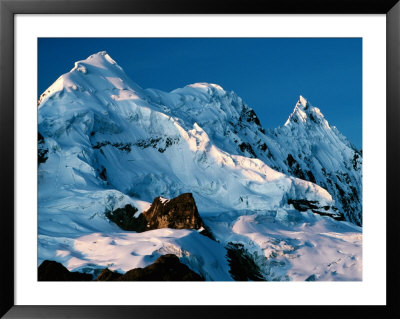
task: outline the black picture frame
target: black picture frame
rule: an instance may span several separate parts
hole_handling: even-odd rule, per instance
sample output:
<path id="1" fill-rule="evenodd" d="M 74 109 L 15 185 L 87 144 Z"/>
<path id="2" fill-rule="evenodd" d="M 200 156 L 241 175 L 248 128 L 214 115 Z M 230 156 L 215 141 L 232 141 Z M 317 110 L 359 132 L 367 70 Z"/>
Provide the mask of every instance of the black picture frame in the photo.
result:
<path id="1" fill-rule="evenodd" d="M 0 158 L 0 179 L 2 183 L 1 199 L 2 199 L 0 240 L 1 244 L 0 283 L 0 315 L 6 318 L 154 318 L 164 317 L 201 318 L 210 316 L 217 318 L 282 315 L 311 316 L 339 316 L 344 318 L 365 315 L 376 317 L 399 317 L 398 296 L 399 276 L 395 274 L 395 260 L 399 242 L 394 230 L 399 223 L 396 195 L 397 191 L 396 182 L 399 175 L 399 164 L 398 138 L 400 134 L 400 10 L 399 0 L 276 0 L 257 2 L 252 0 L 236 1 L 204 0 L 200 1 L 168 0 L 40 0 L 0 0 L 0 133 L 0 148 L 3 154 Z M 14 270 L 14 177 L 15 171 L 14 136 L 14 18 L 16 14 L 39 14 L 147 14 L 220 14 L 242 13 L 249 14 L 263 13 L 268 14 L 385 14 L 387 26 L 386 40 L 387 64 L 386 145 L 387 149 L 386 158 L 387 196 L 386 210 L 387 226 L 387 276 L 381 278 L 387 282 L 387 306 L 193 306 L 29 306 L 15 305 Z"/>

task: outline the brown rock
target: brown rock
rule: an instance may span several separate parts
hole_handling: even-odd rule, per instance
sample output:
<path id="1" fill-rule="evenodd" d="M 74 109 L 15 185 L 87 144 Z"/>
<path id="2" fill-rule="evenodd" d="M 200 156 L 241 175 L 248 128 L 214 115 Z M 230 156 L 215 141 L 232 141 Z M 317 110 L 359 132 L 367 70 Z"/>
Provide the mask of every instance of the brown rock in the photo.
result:
<path id="1" fill-rule="evenodd" d="M 107 268 L 106 268 L 102 270 L 102 271 L 96 279 L 96 281 L 114 281 L 121 277 L 123 275 L 112 271 Z"/>
<path id="2" fill-rule="evenodd" d="M 188 267 L 180 262 L 178 257 L 172 254 L 168 254 L 160 257 L 152 264 L 144 268 L 137 268 L 130 270 L 123 275 L 116 280 L 118 281 L 205 281 L 201 276 L 194 272 Z"/>
<path id="3" fill-rule="evenodd" d="M 191 193 L 186 193 L 163 203 L 159 197 L 155 198 L 149 210 L 142 212 L 148 223 L 146 230 L 149 230 L 163 228 L 186 229 L 200 229 L 201 227 L 205 228 L 204 224 L 198 212 L 196 204 Z"/>
<path id="4" fill-rule="evenodd" d="M 191 193 L 185 193 L 173 199 L 165 201 L 161 200 L 161 197 L 156 197 L 148 210 L 141 213 L 138 217 L 134 217 L 138 209 L 128 204 L 123 208 L 119 208 L 113 211 L 106 212 L 106 217 L 111 221 L 118 225 L 121 229 L 131 231 L 141 232 L 150 230 L 163 228 L 186 229 L 198 229 L 203 228 L 200 234 L 204 235 L 215 241 L 215 239 L 211 232 L 200 217 L 195 201 Z"/>

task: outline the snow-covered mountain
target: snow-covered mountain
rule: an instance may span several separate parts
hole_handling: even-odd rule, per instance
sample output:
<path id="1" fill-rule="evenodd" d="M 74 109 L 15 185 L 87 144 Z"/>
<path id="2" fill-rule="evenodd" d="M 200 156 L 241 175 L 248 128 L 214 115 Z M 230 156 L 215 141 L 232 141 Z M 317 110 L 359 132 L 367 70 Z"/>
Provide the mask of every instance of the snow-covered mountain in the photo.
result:
<path id="1" fill-rule="evenodd" d="M 330 126 L 319 109 L 311 105 L 305 98 L 301 96 L 284 126 L 274 129 L 267 130 L 263 128 L 254 110 L 249 107 L 234 92 L 225 92 L 219 85 L 203 83 L 197 83 L 169 93 L 161 92 L 153 89 L 147 90 L 154 102 L 166 106 L 166 111 L 173 116 L 179 117 L 192 124 L 196 123 L 208 134 L 214 145 L 232 154 L 237 154 L 252 158 L 258 158 L 277 171 L 315 183 L 327 190 L 335 199 L 337 207 L 344 213 L 346 220 L 361 226 L 362 222 L 362 192 L 361 185 L 362 154 L 334 126 Z"/>
<path id="2" fill-rule="evenodd" d="M 130 80 L 119 65 L 106 52 L 100 52 L 78 62 L 71 71 L 63 75 L 42 94 L 38 102 L 39 206 L 39 263 L 45 259 L 57 260 L 71 270 L 92 271 L 106 267 L 123 272 L 133 268 L 146 266 L 163 254 L 174 253 L 185 264 L 208 280 L 232 280 L 228 255 L 230 245 L 239 245 L 256 263 L 263 277 L 268 280 L 361 280 L 361 228 L 342 219 L 361 225 L 361 155 L 335 128 L 330 126 L 318 109 L 312 107 L 302 96 L 284 127 L 266 131 L 253 111 L 234 92 L 227 92 L 215 84 L 197 83 L 169 92 L 142 88 Z M 138 213 L 147 210 L 155 197 L 173 198 L 183 193 L 193 193 L 201 217 L 218 241 L 214 241 L 193 230 L 159 229 L 139 233 L 123 231 L 107 219 L 105 212 L 130 204 L 138 209 Z"/>
<path id="3" fill-rule="evenodd" d="M 336 201 L 336 205 L 345 215 L 346 220 L 358 225 L 362 226 L 362 153 L 353 146 L 334 126 L 330 126 L 319 109 L 312 106 L 305 98 L 300 97 L 293 111 L 284 126 L 272 130 L 268 130 L 267 134 L 274 142 L 269 144 L 272 156 L 265 159 L 266 163 L 282 172 L 316 183 L 328 191 Z"/>

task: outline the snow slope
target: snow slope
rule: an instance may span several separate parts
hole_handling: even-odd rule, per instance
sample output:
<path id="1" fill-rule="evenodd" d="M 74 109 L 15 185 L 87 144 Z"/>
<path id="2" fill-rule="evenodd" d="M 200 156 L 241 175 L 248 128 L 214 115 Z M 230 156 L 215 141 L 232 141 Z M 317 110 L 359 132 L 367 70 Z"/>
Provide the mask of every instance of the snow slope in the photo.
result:
<path id="1" fill-rule="evenodd" d="M 59 260 L 71 270 L 92 271 L 106 267 L 123 272 L 133 268 L 147 266 L 163 253 L 175 253 L 185 264 L 209 280 L 231 280 L 225 246 L 230 241 L 243 242 L 250 251 L 256 246 L 264 247 L 261 243 L 283 235 L 304 242 L 320 242 L 312 248 L 301 248 L 302 262 L 295 262 L 288 256 L 284 261 L 265 251 L 284 249 L 277 245 L 259 249 L 265 256 L 255 259 L 268 280 L 303 280 L 314 274 L 317 279 L 359 280 L 361 276 L 361 229 L 325 216 L 319 216 L 311 211 L 299 212 L 287 201 L 292 200 L 314 201 L 328 215 L 336 214 L 336 205 L 352 222 L 353 211 L 344 209 L 342 203 L 334 200 L 338 195 L 323 184 L 321 174 L 314 173 L 317 184 L 296 176 L 284 159 L 286 153 L 300 147 L 309 150 L 302 145 L 289 143 L 291 136 L 293 114 L 283 128 L 267 132 L 261 126 L 255 113 L 233 92 L 228 93 L 216 84 L 197 83 L 168 93 L 152 89 L 143 89 L 129 79 L 120 66 L 106 52 L 99 52 L 82 61 L 77 62 L 71 71 L 63 75 L 40 97 L 38 111 L 39 148 L 44 156 L 38 167 L 39 189 L 39 263 L 45 259 Z M 161 229 L 143 233 L 123 232 L 105 217 L 104 212 L 130 204 L 142 211 L 146 210 L 155 197 L 171 198 L 187 192 L 193 193 L 200 214 L 220 242 L 214 242 L 192 230 Z M 337 171 L 348 165 L 339 158 L 326 166 L 327 152 L 334 152 L 341 147 L 344 161 L 351 155 L 351 145 L 336 131 L 329 136 L 322 128 L 310 144 L 310 152 L 315 151 L 315 144 L 322 149 L 315 158 L 319 166 L 315 170 Z M 355 266 L 346 272 L 343 263 L 339 277 L 323 274 L 328 264 L 344 256 L 339 251 L 356 258 Z M 282 261 L 286 266 L 279 271 L 279 276 L 272 276 L 269 264 Z M 286 224 L 300 213 L 302 224 L 283 226 L 275 221 L 286 220 Z M 266 143 L 274 156 L 274 162 L 266 155 L 261 155 Z M 321 267 L 319 271 L 311 270 L 312 259 Z M 361 177 L 353 179 L 358 191 L 361 187 Z M 321 258 L 321 252 L 327 247 L 334 247 Z M 326 149 L 329 141 L 335 142 L 334 147 Z M 305 135 L 309 127 L 303 125 L 302 131 Z M 297 239 L 300 227 L 304 234 Z M 343 246 L 338 238 L 349 243 Z M 313 169 L 310 163 L 303 168 Z M 274 140 L 271 136 L 274 132 L 278 137 Z M 258 151 L 254 145 L 262 145 Z M 310 261 L 306 267 L 304 260 Z"/>
<path id="2" fill-rule="evenodd" d="M 362 280 L 362 235 L 359 227 L 347 222 L 339 222 L 327 217 L 322 217 L 309 212 L 300 212 L 290 209 L 280 209 L 276 211 L 238 212 L 226 213 L 213 217 L 206 217 L 205 222 L 210 226 L 218 240 L 226 244 L 230 242 L 243 244 L 259 266 L 264 277 L 269 281 L 283 281 L 296 280 L 300 281 L 331 280 L 339 281 L 350 280 Z"/>

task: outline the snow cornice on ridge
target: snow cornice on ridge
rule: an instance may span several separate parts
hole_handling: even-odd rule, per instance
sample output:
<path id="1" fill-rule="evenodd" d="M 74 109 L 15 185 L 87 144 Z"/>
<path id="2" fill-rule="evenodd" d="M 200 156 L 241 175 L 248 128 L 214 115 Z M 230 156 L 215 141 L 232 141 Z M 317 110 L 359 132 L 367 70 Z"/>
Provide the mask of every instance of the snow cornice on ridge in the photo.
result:
<path id="1" fill-rule="evenodd" d="M 205 88 L 209 88 L 214 89 L 216 90 L 225 92 L 225 91 L 220 85 L 212 83 L 202 82 L 199 82 L 195 83 L 187 85 L 188 87 L 204 89 Z"/>
<path id="2" fill-rule="evenodd" d="M 69 72 L 72 72 L 77 69 L 80 72 L 79 67 L 86 66 L 84 65 L 89 66 L 98 67 L 104 69 L 112 69 L 116 67 L 121 71 L 122 71 L 122 69 L 110 55 L 105 51 L 101 51 L 99 52 L 91 55 L 87 58 L 83 60 L 76 61 L 74 65 L 74 68 Z"/>

